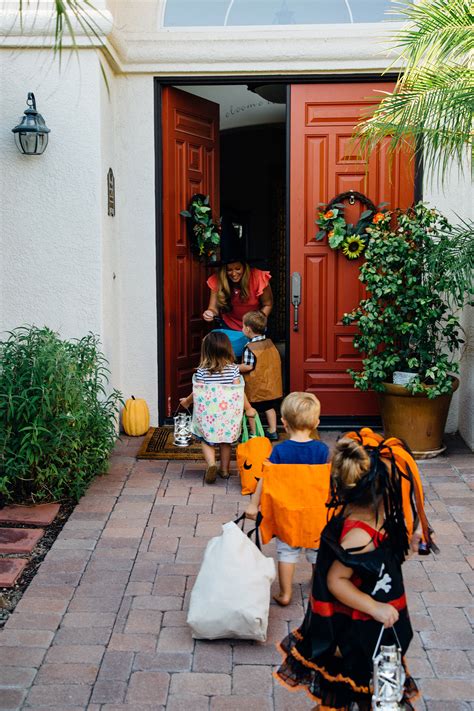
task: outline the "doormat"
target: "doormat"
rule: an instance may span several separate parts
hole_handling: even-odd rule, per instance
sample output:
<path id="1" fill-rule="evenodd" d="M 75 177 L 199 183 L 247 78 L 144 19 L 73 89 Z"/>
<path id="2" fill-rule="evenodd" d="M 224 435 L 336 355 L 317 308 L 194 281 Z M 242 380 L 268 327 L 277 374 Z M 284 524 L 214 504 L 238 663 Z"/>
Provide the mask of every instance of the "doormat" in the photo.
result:
<path id="1" fill-rule="evenodd" d="M 190 445 L 186 447 L 179 447 L 173 444 L 173 427 L 167 426 L 150 427 L 136 456 L 137 459 L 174 460 L 203 460 L 202 452 L 200 442 L 193 439 Z"/>
<path id="2" fill-rule="evenodd" d="M 173 427 L 169 426 L 162 426 L 160 427 L 150 427 L 136 456 L 137 459 L 164 460 L 204 460 L 200 442 L 194 439 L 188 447 L 179 447 L 173 444 Z M 287 440 L 288 435 L 284 432 L 279 432 L 279 441 Z M 320 439 L 317 429 L 312 435 L 312 439 Z M 233 445 L 231 459 L 235 460 L 235 448 Z"/>

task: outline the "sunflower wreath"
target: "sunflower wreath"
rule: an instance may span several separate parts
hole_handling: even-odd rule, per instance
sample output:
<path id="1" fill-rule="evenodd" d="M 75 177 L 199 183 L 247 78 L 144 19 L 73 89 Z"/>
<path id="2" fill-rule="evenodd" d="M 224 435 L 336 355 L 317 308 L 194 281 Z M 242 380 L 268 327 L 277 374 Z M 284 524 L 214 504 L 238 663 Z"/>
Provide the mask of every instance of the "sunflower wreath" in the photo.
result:
<path id="1" fill-rule="evenodd" d="M 332 249 L 341 250 L 345 257 L 351 260 L 356 259 L 362 255 L 367 245 L 369 237 L 368 230 L 372 224 L 376 224 L 385 218 L 386 211 L 383 207 L 388 203 L 381 203 L 377 208 L 368 197 L 356 191 L 352 190 L 339 194 L 328 203 L 319 203 L 319 218 L 315 223 L 320 227 L 320 231 L 316 234 L 315 239 L 319 241 L 327 236 L 329 245 Z M 358 222 L 354 225 L 345 221 L 343 200 L 348 200 L 350 204 L 354 204 L 356 200 L 362 203 L 367 209 L 362 212 Z"/>

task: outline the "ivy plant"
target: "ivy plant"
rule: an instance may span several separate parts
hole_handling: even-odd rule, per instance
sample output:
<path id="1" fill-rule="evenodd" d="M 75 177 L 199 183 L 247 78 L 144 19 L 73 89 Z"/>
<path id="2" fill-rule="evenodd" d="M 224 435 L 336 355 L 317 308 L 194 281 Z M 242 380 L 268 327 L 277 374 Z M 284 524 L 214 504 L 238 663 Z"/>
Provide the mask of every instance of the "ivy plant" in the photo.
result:
<path id="1" fill-rule="evenodd" d="M 219 225 L 214 222 L 212 218 L 212 209 L 209 203 L 209 196 L 195 194 L 191 200 L 188 210 L 184 210 L 180 212 L 181 216 L 185 217 L 190 221 L 192 238 L 191 243 L 193 250 L 197 252 L 200 257 L 211 257 L 215 254 L 220 243 Z"/>
<path id="2" fill-rule="evenodd" d="M 366 288 L 367 295 L 352 312 L 344 315 L 344 325 L 356 324 L 359 330 L 354 339 L 354 346 L 363 356 L 361 371 L 350 370 L 356 387 L 362 390 L 384 391 L 384 383 L 391 382 L 394 371 L 411 371 L 416 375 L 406 387 L 413 393 L 426 393 L 430 399 L 452 391 L 452 374 L 459 371 L 457 358 L 464 339 L 460 321 L 460 310 L 467 304 L 472 304 L 473 286 L 474 242 L 472 224 L 455 228 L 437 211 L 420 202 L 406 211 L 387 212 L 379 222 L 368 229 L 370 236 L 359 278 Z"/>
<path id="3" fill-rule="evenodd" d="M 122 397 L 118 391 L 107 389 L 108 363 L 99 348 L 98 337 L 93 334 L 71 341 L 63 340 L 49 328 L 19 327 L 9 333 L 5 341 L 0 341 L 0 506 L 3 501 L 49 501 L 67 498 L 79 499 L 94 476 L 108 470 L 108 458 L 116 439 L 116 423 Z"/>

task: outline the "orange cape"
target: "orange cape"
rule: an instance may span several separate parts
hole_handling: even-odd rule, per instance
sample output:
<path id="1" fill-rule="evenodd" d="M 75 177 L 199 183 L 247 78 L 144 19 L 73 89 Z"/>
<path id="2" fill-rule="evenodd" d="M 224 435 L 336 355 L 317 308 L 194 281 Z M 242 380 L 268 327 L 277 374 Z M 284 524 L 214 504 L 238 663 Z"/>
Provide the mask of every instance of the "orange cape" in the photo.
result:
<path id="1" fill-rule="evenodd" d="M 260 527 L 261 537 L 264 544 L 276 536 L 289 545 L 295 547 L 318 548 L 320 536 L 328 520 L 328 511 L 326 504 L 329 496 L 330 474 L 330 464 L 317 465 L 295 464 L 273 464 L 266 462 L 263 466 L 263 483 L 260 507 L 263 518 Z"/>

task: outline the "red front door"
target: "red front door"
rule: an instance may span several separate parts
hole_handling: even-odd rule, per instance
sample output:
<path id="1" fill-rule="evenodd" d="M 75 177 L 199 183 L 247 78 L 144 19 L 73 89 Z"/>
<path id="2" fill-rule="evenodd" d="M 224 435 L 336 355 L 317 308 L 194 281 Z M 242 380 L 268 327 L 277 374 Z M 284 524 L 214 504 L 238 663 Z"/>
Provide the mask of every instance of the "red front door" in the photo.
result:
<path id="1" fill-rule="evenodd" d="M 299 273 L 301 277 L 301 304 L 299 308 L 299 330 L 290 330 L 290 390 L 313 391 L 322 402 L 322 414 L 328 416 L 375 415 L 378 411 L 375 395 L 355 390 L 347 368 L 360 369 L 361 355 L 354 349 L 352 341 L 355 329 L 343 326 L 342 319 L 344 313 L 352 310 L 363 295 L 363 287 L 358 279 L 360 260 L 350 261 L 339 251 L 331 250 L 326 241 L 315 241 L 318 203 L 327 202 L 340 193 L 353 190 L 364 194 L 376 204 L 387 202 L 389 208 L 410 206 L 414 197 L 414 174 L 413 163 L 407 154 L 396 154 L 391 163 L 384 145 L 372 153 L 367 165 L 351 144 L 352 131 L 361 114 L 381 98 L 374 90 L 391 91 L 392 83 L 354 83 L 350 84 L 329 84 L 295 85 L 291 87 L 290 190 L 290 274 Z M 345 214 L 348 221 L 356 221 L 363 207 L 357 205 Z"/>
<path id="2" fill-rule="evenodd" d="M 215 103 L 167 86 L 162 93 L 163 166 L 163 287 L 165 338 L 164 349 L 165 371 L 164 380 L 166 416 L 171 416 L 178 405 L 179 398 L 190 394 L 192 375 L 198 364 L 202 339 L 208 329 L 202 319 L 202 312 L 207 306 L 209 291 L 206 285 L 206 267 L 191 251 L 187 236 L 185 219 L 179 215 L 180 211 L 187 208 L 190 198 L 197 193 L 209 195 L 214 217 L 219 217 L 219 106 Z"/>

